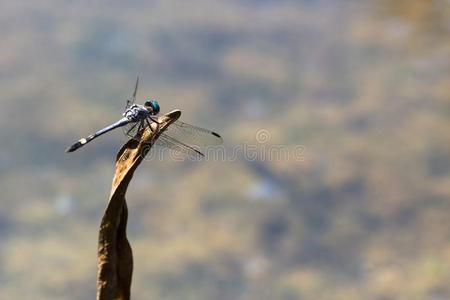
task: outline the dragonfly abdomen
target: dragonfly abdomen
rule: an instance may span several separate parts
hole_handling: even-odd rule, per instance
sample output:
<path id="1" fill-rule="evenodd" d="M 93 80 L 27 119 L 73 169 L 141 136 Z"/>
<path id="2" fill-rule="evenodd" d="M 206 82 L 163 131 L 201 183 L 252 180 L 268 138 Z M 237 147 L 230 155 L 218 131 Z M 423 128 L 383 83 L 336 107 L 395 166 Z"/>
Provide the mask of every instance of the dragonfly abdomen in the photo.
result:
<path id="1" fill-rule="evenodd" d="M 130 121 L 128 118 L 124 117 L 115 123 L 100 130 L 93 134 L 92 134 L 85 138 L 83 138 L 78 141 L 66 149 L 65 152 L 72 152 L 80 148 L 97 137 L 112 130 L 125 125 L 129 123 Z"/>

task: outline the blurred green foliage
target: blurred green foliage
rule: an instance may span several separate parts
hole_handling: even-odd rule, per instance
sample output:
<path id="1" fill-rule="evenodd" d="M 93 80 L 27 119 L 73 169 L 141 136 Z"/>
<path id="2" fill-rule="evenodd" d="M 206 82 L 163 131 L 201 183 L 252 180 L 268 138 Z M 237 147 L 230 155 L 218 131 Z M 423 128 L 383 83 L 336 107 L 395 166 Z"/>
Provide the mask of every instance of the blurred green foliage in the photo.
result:
<path id="1" fill-rule="evenodd" d="M 264 128 L 271 133 L 270 143 L 305 147 L 304 160 L 209 161 L 199 162 L 150 161 L 140 166 L 127 194 L 130 212 L 129 234 L 135 258 L 132 294 L 136 299 L 409 299 L 450 299 L 450 201 L 450 3 L 444 0 L 374 1 L 179 1 L 77 2 L 48 0 L 30 3 L 4 2 L 0 11 L 0 81 L 2 108 L 0 112 L 0 189 L 0 299 L 93 299 L 95 292 L 97 230 L 109 191 L 115 153 L 126 138 L 119 132 L 107 135 L 71 156 L 63 150 L 75 140 L 118 119 L 138 73 L 141 78 L 139 103 L 149 96 L 159 99 L 163 113 L 179 107 L 185 121 L 214 129 L 223 134 L 227 148 L 254 142 L 257 131 Z"/>

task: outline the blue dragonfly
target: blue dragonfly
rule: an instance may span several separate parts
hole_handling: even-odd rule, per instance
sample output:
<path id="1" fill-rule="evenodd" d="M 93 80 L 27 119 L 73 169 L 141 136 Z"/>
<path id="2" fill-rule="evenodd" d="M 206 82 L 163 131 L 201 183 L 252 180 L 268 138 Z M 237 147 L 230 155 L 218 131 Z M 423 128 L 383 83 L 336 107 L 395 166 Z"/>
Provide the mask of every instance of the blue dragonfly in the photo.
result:
<path id="1" fill-rule="evenodd" d="M 148 100 L 142 105 L 135 103 L 139 80 L 137 77 L 133 95 L 127 102 L 122 118 L 116 122 L 86 137 L 81 139 L 66 149 L 66 152 L 72 152 L 82 147 L 96 138 L 104 134 L 117 128 L 122 127 L 125 134 L 130 137 L 135 139 L 139 139 L 140 135 L 145 128 L 152 128 L 151 124 L 158 121 L 154 118 L 159 114 L 160 106 L 156 100 Z M 213 131 L 192 125 L 176 120 L 163 132 L 162 132 L 154 144 L 188 156 L 192 158 L 199 158 L 205 155 L 194 147 L 199 146 L 213 146 L 222 144 L 222 137 L 217 133 Z"/>

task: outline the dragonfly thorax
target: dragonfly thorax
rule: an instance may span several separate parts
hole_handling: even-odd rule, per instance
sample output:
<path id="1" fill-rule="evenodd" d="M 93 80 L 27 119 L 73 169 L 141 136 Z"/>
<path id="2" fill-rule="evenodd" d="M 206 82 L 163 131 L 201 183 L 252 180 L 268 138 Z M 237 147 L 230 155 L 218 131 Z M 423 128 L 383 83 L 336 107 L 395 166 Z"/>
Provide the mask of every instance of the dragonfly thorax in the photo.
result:
<path id="1" fill-rule="evenodd" d="M 134 122 L 139 121 L 144 119 L 151 114 L 150 113 L 149 111 L 145 106 L 137 104 L 132 104 L 123 114 L 123 116 L 130 120 Z"/>

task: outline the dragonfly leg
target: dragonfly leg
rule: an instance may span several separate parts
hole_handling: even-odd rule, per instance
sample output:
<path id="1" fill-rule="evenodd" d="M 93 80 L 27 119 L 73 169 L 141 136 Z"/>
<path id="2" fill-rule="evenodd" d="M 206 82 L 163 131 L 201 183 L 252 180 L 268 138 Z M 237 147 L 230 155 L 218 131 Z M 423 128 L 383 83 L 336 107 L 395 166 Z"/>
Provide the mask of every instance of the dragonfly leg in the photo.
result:
<path id="1" fill-rule="evenodd" d="M 140 123 L 138 130 L 138 134 L 140 138 L 142 135 L 145 124 L 144 125 L 144 121 L 143 119 Z"/>
<path id="2" fill-rule="evenodd" d="M 127 135 L 129 135 L 129 133 L 140 123 L 136 123 L 127 131 Z"/>
<path id="3" fill-rule="evenodd" d="M 146 121 L 148 126 L 152 133 L 154 131 L 149 121 L 147 120 L 149 119 L 145 119 L 145 121 Z"/>
<path id="4" fill-rule="evenodd" d="M 142 120 L 141 122 L 135 123 L 139 126 L 138 127 L 136 131 L 136 134 L 132 137 L 135 139 L 139 140 L 142 134 L 142 130 L 144 122 L 143 124 Z"/>
<path id="5" fill-rule="evenodd" d="M 158 122 L 159 121 L 150 116 L 147 117 L 149 118 L 154 122 L 158 124 L 161 124 Z"/>

